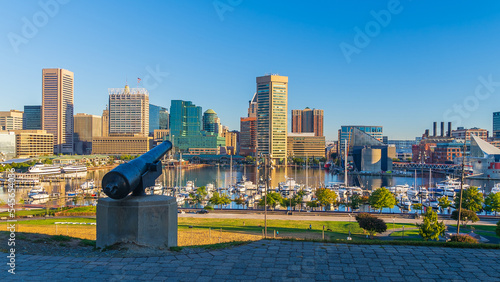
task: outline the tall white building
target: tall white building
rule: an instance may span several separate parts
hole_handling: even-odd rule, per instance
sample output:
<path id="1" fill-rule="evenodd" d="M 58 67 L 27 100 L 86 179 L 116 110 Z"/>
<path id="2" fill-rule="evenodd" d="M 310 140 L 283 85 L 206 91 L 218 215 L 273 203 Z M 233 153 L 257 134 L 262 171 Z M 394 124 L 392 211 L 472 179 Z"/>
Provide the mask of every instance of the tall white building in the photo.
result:
<path id="1" fill-rule="evenodd" d="M 74 73 L 65 69 L 51 68 L 49 69 L 43 69 L 42 74 L 42 129 L 54 135 L 54 154 L 73 154 L 74 112 Z"/>
<path id="2" fill-rule="evenodd" d="M 149 95 L 147 90 L 143 88 L 130 88 L 127 84 L 124 88 L 115 88 L 109 89 L 109 135 L 135 134 L 139 134 L 147 137 L 149 133 Z"/>
<path id="3" fill-rule="evenodd" d="M 261 154 L 266 155 L 272 155 L 272 159 L 286 164 L 287 152 L 287 138 L 288 124 L 287 109 L 288 77 L 276 75 L 269 75 L 256 78 L 257 88 L 257 157 Z"/>

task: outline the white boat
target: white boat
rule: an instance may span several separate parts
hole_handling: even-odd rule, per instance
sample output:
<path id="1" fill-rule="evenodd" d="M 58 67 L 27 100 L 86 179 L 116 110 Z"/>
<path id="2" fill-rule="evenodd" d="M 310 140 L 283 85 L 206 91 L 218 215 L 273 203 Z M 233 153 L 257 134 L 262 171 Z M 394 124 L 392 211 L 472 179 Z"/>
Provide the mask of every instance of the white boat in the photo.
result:
<path id="1" fill-rule="evenodd" d="M 70 165 L 62 167 L 62 172 L 67 173 L 84 172 L 88 171 L 87 170 L 87 167 L 84 165 Z"/>
<path id="2" fill-rule="evenodd" d="M 44 191 L 43 187 L 39 186 L 35 186 L 35 187 L 31 189 L 29 193 L 32 194 L 34 194 L 39 193 Z"/>
<path id="3" fill-rule="evenodd" d="M 212 183 L 208 183 L 206 186 L 206 191 L 208 192 L 212 192 L 214 189 L 214 184 Z"/>
<path id="4" fill-rule="evenodd" d="M 409 208 L 412 204 L 411 202 L 406 195 L 401 195 L 399 199 L 399 203 L 401 207 L 405 208 Z"/>
<path id="5" fill-rule="evenodd" d="M 194 182 L 192 181 L 187 181 L 186 186 L 184 188 L 186 192 L 189 192 L 194 190 Z"/>
<path id="6" fill-rule="evenodd" d="M 393 187 L 388 187 L 387 189 L 391 192 L 395 194 L 402 194 L 407 193 L 408 189 L 410 188 L 408 184 L 403 184 L 405 185 L 397 185 Z"/>
<path id="7" fill-rule="evenodd" d="M 500 183 L 496 183 L 493 188 L 492 188 L 490 193 L 499 193 L 500 191 Z"/>
<path id="8" fill-rule="evenodd" d="M 61 172 L 61 168 L 58 166 L 42 164 L 37 164 L 29 168 L 29 173 L 42 175 L 55 174 L 60 174 Z"/>
<path id="9" fill-rule="evenodd" d="M 300 185 L 296 183 L 296 181 L 292 178 L 286 178 L 286 181 L 284 182 L 280 182 L 279 185 L 279 190 L 282 194 L 286 194 L 287 195 L 295 191 L 295 192 L 300 190 Z"/>
<path id="10" fill-rule="evenodd" d="M 30 196 L 32 199 L 37 200 L 48 199 L 49 197 L 48 193 L 44 192 L 39 192 L 41 193 L 34 194 Z"/>
<path id="11" fill-rule="evenodd" d="M 246 192 L 246 188 L 244 184 L 240 183 L 238 183 L 234 189 L 237 193 L 244 193 Z"/>
<path id="12" fill-rule="evenodd" d="M 93 178 L 92 180 L 84 182 L 80 187 L 82 190 L 89 190 L 94 188 L 95 187 Z"/>

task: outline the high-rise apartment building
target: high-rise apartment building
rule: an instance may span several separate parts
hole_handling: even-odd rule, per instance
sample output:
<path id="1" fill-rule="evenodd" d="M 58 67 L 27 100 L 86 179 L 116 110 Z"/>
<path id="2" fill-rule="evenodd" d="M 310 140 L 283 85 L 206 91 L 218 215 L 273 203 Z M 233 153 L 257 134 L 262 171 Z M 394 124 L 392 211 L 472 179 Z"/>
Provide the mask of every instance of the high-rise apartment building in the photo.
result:
<path id="1" fill-rule="evenodd" d="M 42 109 L 41 105 L 25 105 L 24 107 L 23 124 L 23 129 L 26 130 L 40 130 L 42 129 L 41 122 L 41 118 L 42 114 L 41 113 Z"/>
<path id="2" fill-rule="evenodd" d="M 0 112 L 0 130 L 21 130 L 23 127 L 23 113 L 22 111 L 14 110 L 9 110 L 11 111 L 6 111 Z"/>
<path id="3" fill-rule="evenodd" d="M 303 110 L 292 110 L 292 133 L 314 133 L 315 136 L 323 136 L 323 117 L 324 115 L 323 110 L 315 109 L 311 109 L 307 107 Z"/>
<path id="4" fill-rule="evenodd" d="M 276 75 L 268 75 L 256 78 L 257 90 L 257 155 L 271 155 L 272 159 L 286 164 L 287 150 L 287 111 L 288 77 Z"/>
<path id="5" fill-rule="evenodd" d="M 149 136 L 149 95 L 147 90 L 143 88 L 130 88 L 127 84 L 124 88 L 115 88 L 109 89 L 109 135 L 129 135 L 138 134 L 144 136 Z"/>
<path id="6" fill-rule="evenodd" d="M 74 112 L 74 76 L 73 72 L 64 69 L 52 68 L 42 70 L 42 129 L 46 131 L 54 136 L 54 153 L 59 154 L 61 153 L 68 154 L 73 154 Z"/>
<path id="7" fill-rule="evenodd" d="M 163 107 L 151 104 L 149 104 L 149 134 L 151 135 L 156 130 L 165 130 L 169 128 L 169 114 L 167 109 Z"/>
<path id="8" fill-rule="evenodd" d="M 91 154 L 92 150 L 92 139 L 96 137 L 102 137 L 102 120 L 101 116 L 98 116 L 81 113 L 74 116 L 74 138 L 75 144 L 74 149 L 76 154 Z"/>
<path id="9" fill-rule="evenodd" d="M 493 138 L 498 139 L 500 139 L 500 112 L 494 112 L 493 115 Z"/>

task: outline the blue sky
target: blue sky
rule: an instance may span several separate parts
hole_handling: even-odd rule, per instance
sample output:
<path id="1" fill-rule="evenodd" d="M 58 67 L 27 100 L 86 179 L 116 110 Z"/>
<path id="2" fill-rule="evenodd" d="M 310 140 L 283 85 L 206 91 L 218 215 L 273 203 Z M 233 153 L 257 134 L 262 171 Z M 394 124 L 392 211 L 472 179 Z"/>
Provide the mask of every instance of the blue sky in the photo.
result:
<path id="1" fill-rule="evenodd" d="M 349 124 L 383 125 L 385 135 L 392 139 L 412 139 L 432 127 L 432 121 L 452 121 L 466 127 L 478 126 L 492 131 L 492 111 L 500 111 L 500 2 L 496 1 L 388 1 L 251 1 L 247 0 L 165 1 L 23 1 L 5 0 L 0 3 L 0 81 L 3 87 L 0 110 L 22 109 L 25 104 L 41 104 L 41 69 L 55 67 L 69 69 L 75 73 L 75 112 L 100 115 L 108 100 L 108 88 L 123 87 L 127 79 L 131 87 L 137 87 L 137 76 L 143 79 L 141 87 L 148 86 L 151 103 L 168 107 L 172 99 L 190 100 L 204 109 L 212 108 L 217 112 L 223 124 L 239 131 L 239 118 L 245 116 L 249 100 L 255 91 L 255 77 L 271 73 L 289 76 L 289 111 L 306 107 L 324 109 L 326 140 L 336 140 L 339 126 Z M 340 46 L 347 46 L 356 52 L 346 56 Z M 358 40 L 360 29 L 369 42 Z M 48 12 L 38 3 L 50 3 Z M 34 31 L 26 27 L 32 24 L 38 30 Z M 381 15 L 378 23 L 374 14 Z"/>

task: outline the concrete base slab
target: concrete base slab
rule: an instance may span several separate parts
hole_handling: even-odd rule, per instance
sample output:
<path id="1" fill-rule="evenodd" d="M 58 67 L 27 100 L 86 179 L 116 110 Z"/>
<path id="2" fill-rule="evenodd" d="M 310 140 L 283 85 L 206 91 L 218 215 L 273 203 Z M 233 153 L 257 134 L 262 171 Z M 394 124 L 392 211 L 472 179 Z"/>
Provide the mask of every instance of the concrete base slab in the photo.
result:
<path id="1" fill-rule="evenodd" d="M 114 200 L 110 198 L 103 198 L 98 200 L 96 217 L 97 219 L 96 230 L 97 235 L 96 246 L 101 248 L 112 245 L 116 243 L 133 243 L 144 246 L 164 248 L 177 246 L 177 204 L 175 198 L 166 196 L 156 195 L 148 195 L 144 196 L 128 196 L 124 199 L 120 200 Z"/>

